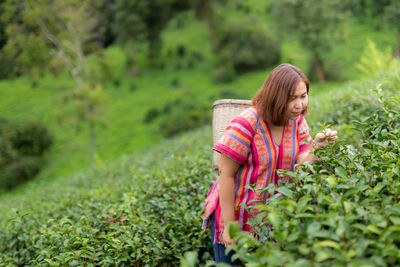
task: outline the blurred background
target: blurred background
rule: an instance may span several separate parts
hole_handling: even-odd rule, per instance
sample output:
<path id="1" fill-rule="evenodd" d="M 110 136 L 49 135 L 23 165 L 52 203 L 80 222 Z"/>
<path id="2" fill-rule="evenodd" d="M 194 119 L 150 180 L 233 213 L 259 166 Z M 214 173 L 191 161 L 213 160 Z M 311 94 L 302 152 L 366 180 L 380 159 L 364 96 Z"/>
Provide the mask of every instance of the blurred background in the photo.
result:
<path id="1" fill-rule="evenodd" d="M 122 155 L 145 149 L 155 143 L 183 132 L 210 124 L 213 101 L 223 98 L 250 99 L 258 90 L 273 67 L 280 63 L 291 63 L 301 68 L 311 80 L 311 98 L 340 87 L 349 81 L 365 79 L 390 67 L 398 58 L 400 51 L 400 2 L 393 0 L 266 0 L 113 0 L 37 0 L 33 1 L 1 0 L 0 8 L 0 192 L 12 189 L 33 177 L 45 181 L 68 175 L 91 166 L 103 167 L 106 162 L 117 160 Z"/>

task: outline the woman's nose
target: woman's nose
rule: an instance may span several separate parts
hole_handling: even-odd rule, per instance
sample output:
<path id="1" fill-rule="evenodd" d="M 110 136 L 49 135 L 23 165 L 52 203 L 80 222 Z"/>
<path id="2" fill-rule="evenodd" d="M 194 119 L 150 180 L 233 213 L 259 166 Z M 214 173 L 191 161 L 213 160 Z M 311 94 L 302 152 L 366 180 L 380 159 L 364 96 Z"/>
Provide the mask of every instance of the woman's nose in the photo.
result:
<path id="1" fill-rule="evenodd" d="M 300 99 L 296 99 L 294 105 L 296 108 L 303 106 L 302 105 L 301 100 Z"/>

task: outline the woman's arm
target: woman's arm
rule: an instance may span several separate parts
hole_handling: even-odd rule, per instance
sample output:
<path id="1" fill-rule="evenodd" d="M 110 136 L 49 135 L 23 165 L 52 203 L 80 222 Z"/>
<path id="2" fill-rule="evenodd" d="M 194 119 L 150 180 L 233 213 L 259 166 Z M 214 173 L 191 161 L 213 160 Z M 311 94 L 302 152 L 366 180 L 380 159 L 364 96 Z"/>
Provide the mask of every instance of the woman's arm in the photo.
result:
<path id="1" fill-rule="evenodd" d="M 318 133 L 315 137 L 313 142 L 312 149 L 303 153 L 299 154 L 297 157 L 296 163 L 298 164 L 302 164 L 306 162 L 313 163 L 315 162 L 315 157 L 314 153 L 312 153 L 316 148 L 320 148 L 324 147 L 329 144 L 334 143 L 337 138 L 337 131 L 332 131 L 332 130 L 328 128 L 329 129 L 325 129 L 325 133 Z"/>
<path id="2" fill-rule="evenodd" d="M 229 222 L 235 221 L 234 200 L 235 189 L 234 185 L 237 171 L 240 165 L 240 164 L 223 154 L 221 154 L 219 166 L 220 176 L 220 198 L 221 214 L 224 221 L 223 243 L 227 246 L 234 243 L 233 239 L 230 238 L 227 226 Z"/>

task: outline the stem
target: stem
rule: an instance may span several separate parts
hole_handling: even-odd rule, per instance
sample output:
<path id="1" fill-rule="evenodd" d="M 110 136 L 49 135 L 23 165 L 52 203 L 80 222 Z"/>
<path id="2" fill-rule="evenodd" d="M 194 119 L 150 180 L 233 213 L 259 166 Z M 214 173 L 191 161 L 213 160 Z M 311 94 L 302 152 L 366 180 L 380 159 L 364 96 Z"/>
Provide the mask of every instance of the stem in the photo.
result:
<path id="1" fill-rule="evenodd" d="M 398 30 L 397 39 L 397 46 L 394 52 L 394 57 L 400 57 L 400 28 L 396 29 Z"/>
<path id="2" fill-rule="evenodd" d="M 212 51 L 215 51 L 216 47 L 216 43 L 214 31 L 214 26 L 212 22 L 212 17 L 210 5 L 211 5 L 210 1 L 206 1 L 206 2 L 203 7 L 203 12 L 205 20 L 206 20 L 209 37 L 211 45 Z"/>
<path id="3" fill-rule="evenodd" d="M 317 74 L 319 82 L 325 82 L 325 77 L 322 66 L 322 62 L 317 55 L 316 57 L 315 55 L 314 64 Z"/>

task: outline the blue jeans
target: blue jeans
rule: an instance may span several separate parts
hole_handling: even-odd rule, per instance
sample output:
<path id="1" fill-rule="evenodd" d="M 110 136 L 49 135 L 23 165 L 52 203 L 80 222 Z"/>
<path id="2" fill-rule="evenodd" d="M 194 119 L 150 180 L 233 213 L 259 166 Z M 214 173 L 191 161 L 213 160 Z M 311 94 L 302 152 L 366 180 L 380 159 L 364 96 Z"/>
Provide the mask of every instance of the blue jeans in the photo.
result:
<path id="1" fill-rule="evenodd" d="M 215 243 L 214 237 L 215 229 L 215 215 L 213 212 L 211 216 L 210 216 L 211 230 L 211 239 L 213 243 L 214 255 L 216 263 L 225 263 L 234 266 L 244 266 L 242 262 L 238 259 L 232 262 L 232 257 L 235 253 L 232 249 L 226 256 L 225 252 L 226 248 L 224 244 Z"/>

